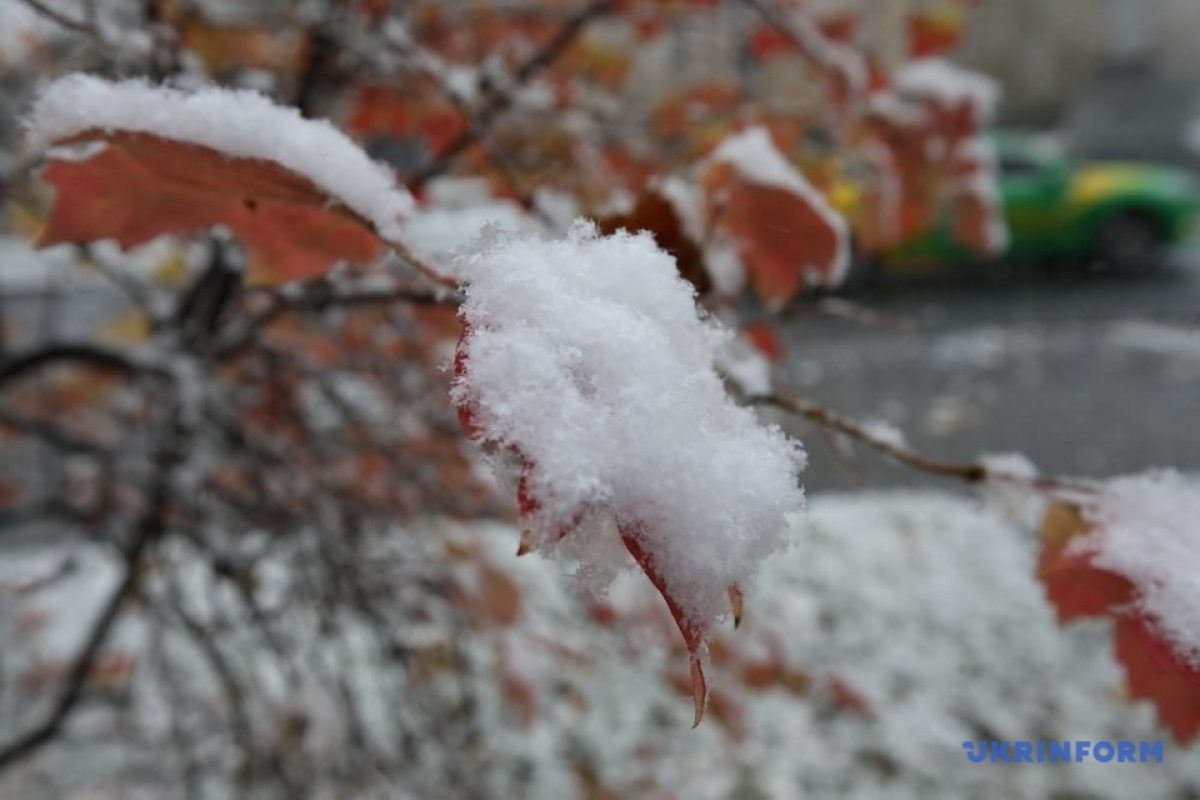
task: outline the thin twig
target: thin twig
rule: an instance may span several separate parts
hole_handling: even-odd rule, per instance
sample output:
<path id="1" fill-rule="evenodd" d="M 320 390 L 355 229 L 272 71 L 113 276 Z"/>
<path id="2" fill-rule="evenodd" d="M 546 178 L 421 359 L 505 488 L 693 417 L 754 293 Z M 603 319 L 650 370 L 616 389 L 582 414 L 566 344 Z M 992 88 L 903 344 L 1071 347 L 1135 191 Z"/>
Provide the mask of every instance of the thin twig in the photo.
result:
<path id="1" fill-rule="evenodd" d="M 387 279 L 372 278 L 357 282 L 339 282 L 334 279 L 322 277 L 288 284 L 271 290 L 265 308 L 257 314 L 249 316 L 237 331 L 215 346 L 212 350 L 218 358 L 227 358 L 242 352 L 260 331 L 287 313 L 310 311 L 318 312 L 336 308 L 355 308 L 405 303 L 418 306 L 443 306 L 454 307 L 461 303 L 462 297 L 457 292 L 444 289 L 426 289 Z"/>
<path id="2" fill-rule="evenodd" d="M 591 21 L 610 12 L 616 6 L 616 0 L 594 0 L 567 20 L 557 32 L 525 62 L 513 74 L 513 84 L 507 91 L 494 93 L 475 117 L 475 124 L 468 126 L 440 152 L 434 161 L 415 175 L 408 183 L 409 190 L 417 190 L 430 180 L 446 172 L 455 160 L 489 130 L 492 125 L 513 103 L 516 92 L 557 60 L 569 47 Z"/>
<path id="3" fill-rule="evenodd" d="M 385 42 L 402 58 L 406 69 L 413 73 L 427 77 L 435 83 L 440 94 L 462 118 L 467 127 L 473 129 L 473 134 L 481 152 L 488 163 L 492 166 L 523 208 L 547 225 L 552 225 L 553 221 L 538 205 L 534 194 L 525 186 L 525 182 L 507 157 L 484 142 L 483 132 L 474 108 L 447 80 L 447 66 L 438 56 L 424 51 L 406 34 L 397 33 L 398 29 L 393 29 L 385 35 Z"/>
<path id="4" fill-rule="evenodd" d="M 742 0 L 743 4 L 752 9 L 769 25 L 788 37 L 796 47 L 802 56 L 818 69 L 827 72 L 836 68 L 835 45 L 814 25 L 806 18 L 794 13 L 790 14 L 784 13 L 765 0 Z"/>
<path id="5" fill-rule="evenodd" d="M 116 372 L 130 376 L 170 377 L 169 371 L 161 365 L 138 359 L 128 351 L 84 342 L 64 342 L 49 344 L 9 358 L 0 363 L 0 386 L 48 366 L 71 363 Z"/>
<path id="6" fill-rule="evenodd" d="M 91 21 L 74 19 L 63 13 L 49 6 L 40 0 L 21 0 L 25 5 L 41 16 L 64 28 L 91 36 L 98 36 L 98 29 L 93 20 Z"/>
<path id="7" fill-rule="evenodd" d="M 182 457 L 176 414 L 172 414 L 155 458 L 154 480 L 148 491 L 147 505 L 121 553 L 125 574 L 110 595 L 92 624 L 83 645 L 75 656 L 55 702 L 43 721 L 0 748 L 0 773 L 43 747 L 57 736 L 82 699 L 96 660 L 120 617 L 125 603 L 134 594 L 143 571 L 142 567 L 145 556 L 166 529 L 165 519 L 171 492 L 171 479 L 176 465 Z"/>
<path id="8" fill-rule="evenodd" d="M 817 302 L 814 307 L 818 313 L 834 318 L 846 320 L 867 327 L 888 330 L 899 333 L 910 333 L 917 327 L 913 319 L 882 312 L 859 303 L 836 297 L 826 297 Z"/>
<path id="9" fill-rule="evenodd" d="M 1031 475 L 994 469 L 981 462 L 953 462 L 936 459 L 923 454 L 900 441 L 878 435 L 867 426 L 819 404 L 800 397 L 772 394 L 749 398 L 750 404 L 774 407 L 801 416 L 825 429 L 841 434 L 868 446 L 893 460 L 924 473 L 963 481 L 971 484 L 1004 483 L 1023 485 L 1037 492 L 1092 495 L 1095 490 L 1091 484 L 1080 480 L 1035 474 Z"/>

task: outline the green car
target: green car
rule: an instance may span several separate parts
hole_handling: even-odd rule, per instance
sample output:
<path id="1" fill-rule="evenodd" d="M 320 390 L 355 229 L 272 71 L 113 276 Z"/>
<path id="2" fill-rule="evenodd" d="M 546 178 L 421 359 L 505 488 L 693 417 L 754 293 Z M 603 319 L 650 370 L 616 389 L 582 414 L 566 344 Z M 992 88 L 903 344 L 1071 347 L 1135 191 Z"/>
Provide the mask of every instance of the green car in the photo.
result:
<path id="1" fill-rule="evenodd" d="M 1151 270 L 1163 265 L 1172 248 L 1190 235 L 1200 210 L 1200 185 L 1187 170 L 1149 163 L 1080 161 L 1070 158 L 1045 138 L 1000 133 L 994 136 L 999 165 L 1001 195 L 1011 243 L 1002 258 L 1009 261 L 1044 265 L 1065 264 L 1083 267 L 1101 265 L 1125 271 Z M 977 262 L 978 258 L 942 230 L 910 241 L 884 259 L 889 265 Z"/>

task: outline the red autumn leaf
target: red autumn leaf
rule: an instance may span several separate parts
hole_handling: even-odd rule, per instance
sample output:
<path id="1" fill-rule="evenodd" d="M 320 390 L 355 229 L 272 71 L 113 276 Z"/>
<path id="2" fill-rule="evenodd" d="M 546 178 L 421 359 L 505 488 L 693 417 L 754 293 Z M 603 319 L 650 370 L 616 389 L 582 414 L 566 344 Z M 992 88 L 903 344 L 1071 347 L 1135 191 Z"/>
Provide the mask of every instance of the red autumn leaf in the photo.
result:
<path id="1" fill-rule="evenodd" d="M 467 375 L 468 357 L 465 344 L 471 334 L 471 327 L 464 319 L 462 323 L 458 340 L 456 344 L 453 366 L 453 371 L 455 379 L 462 379 Z M 468 402 L 457 403 L 456 408 L 460 424 L 467 436 L 473 440 L 484 441 L 484 433 L 474 419 L 474 411 Z"/>
<path id="2" fill-rule="evenodd" d="M 1200 731 L 1200 672 L 1180 659 L 1153 630 L 1144 617 L 1134 615 L 1117 618 L 1116 627 L 1116 656 L 1125 668 L 1128 690 L 1131 697 L 1151 700 L 1156 707 L 1160 722 L 1170 730 L 1178 742 L 1191 741 Z"/>
<path id="3" fill-rule="evenodd" d="M 466 127 L 466 118 L 443 94 L 444 90 L 431 84 L 429 80 L 414 79 L 405 84 L 404 93 L 385 86 L 360 86 L 356 91 L 347 125 L 350 131 L 360 137 L 388 134 L 399 138 L 416 137 L 424 142 L 430 153 L 441 153 Z"/>
<path id="4" fill-rule="evenodd" d="M 1048 509 L 1042 525 L 1042 547 L 1039 557 L 1038 574 L 1060 621 L 1107 614 L 1111 608 L 1128 604 L 1133 600 L 1134 586 L 1122 576 L 1092 565 L 1092 554 L 1085 552 L 1069 552 L 1070 545 L 1081 535 L 1086 535 L 1089 529 L 1078 507 L 1063 503 L 1055 503 Z"/>
<path id="5" fill-rule="evenodd" d="M 534 549 L 536 544 L 532 532 L 532 522 L 542 507 L 530 487 L 536 465 L 525 457 L 515 446 L 514 451 L 523 458 L 522 472 L 517 487 L 518 511 L 522 522 L 521 537 L 517 552 L 518 556 L 526 555 Z M 474 412 L 469 400 L 456 404 L 460 425 L 469 438 L 483 444 L 489 444 L 486 435 L 475 419 Z M 456 378 L 466 377 L 469 366 L 469 359 L 465 344 L 471 334 L 471 326 L 464 320 L 461 326 L 459 339 L 456 345 L 453 370 Z M 551 538 L 551 543 L 562 539 L 574 530 L 582 521 L 582 514 L 566 525 L 559 528 Z"/>
<path id="6" fill-rule="evenodd" d="M 1084 617 L 1109 616 L 1115 620 L 1115 647 L 1117 659 L 1124 666 L 1127 687 L 1131 697 L 1151 700 L 1155 705 L 1160 720 L 1180 742 L 1189 741 L 1200 732 L 1200 671 L 1185 662 L 1155 630 L 1152 623 L 1135 610 L 1136 587 L 1123 576 L 1094 566 L 1089 552 L 1071 552 L 1071 543 L 1093 531 L 1078 507 L 1064 503 L 1054 503 L 1048 510 L 1042 526 L 1042 549 L 1039 557 L 1038 574 L 1061 621 Z"/>
<path id="7" fill-rule="evenodd" d="M 701 660 L 701 651 L 705 642 L 706 624 L 687 614 L 683 603 L 669 584 L 646 543 L 646 529 L 640 520 L 623 520 L 618 518 L 616 522 L 618 534 L 627 551 L 662 597 L 673 620 L 680 633 L 689 656 L 690 685 L 695 707 L 694 725 L 698 725 L 703 717 L 707 701 L 707 684 Z M 542 504 L 537 493 L 537 463 L 526 455 L 518 444 L 509 443 L 509 449 L 522 458 L 522 473 L 517 488 L 517 501 L 523 522 L 522 541 L 518 555 L 526 552 L 536 545 L 556 541 L 570 534 L 577 528 L 588 509 L 579 510 L 576 517 L 554 531 L 547 539 L 545 531 L 539 531 L 537 541 L 531 533 L 542 510 Z M 466 432 L 475 440 L 488 443 L 486 430 L 480 427 L 471 397 L 465 393 L 456 397 L 461 422 Z M 464 322 L 455 354 L 454 369 L 456 379 L 470 381 L 471 361 L 468 346 L 472 332 L 471 326 Z M 732 586 L 727 589 L 736 619 L 741 616 L 742 594 L 740 587 Z"/>
<path id="8" fill-rule="evenodd" d="M 643 532 L 640 523 L 619 523 L 618 527 L 622 541 L 630 554 L 663 598 L 680 631 L 689 655 L 692 695 L 695 706 L 694 728 L 702 721 L 707 701 L 707 686 L 699 652 L 704 643 L 704 628 L 688 617 L 666 583 L 665 579 L 657 568 L 651 555 L 645 548 L 642 541 Z"/>
<path id="9" fill-rule="evenodd" d="M 83 160 L 52 159 L 42 174 L 57 190 L 57 197 L 48 223 L 39 240 L 40 246 L 114 238 L 123 247 L 132 247 L 164 234 L 182 234 L 225 224 L 245 245 L 254 276 L 274 283 L 323 274 L 333 262 L 344 260 L 361 264 L 376 258 L 384 247 L 369 223 L 342 207 L 331 204 L 330 198 L 310 181 L 275 164 L 257 159 L 233 158 L 206 147 L 139 133 L 109 133 L 93 132 L 72 140 L 104 142 L 103 150 Z"/>
<path id="10" fill-rule="evenodd" d="M 779 186 L 759 184 L 743 179 L 732 165 L 718 162 L 703 176 L 706 192 L 719 208 L 718 227 L 734 239 L 759 296 L 770 305 L 783 305 L 795 297 L 808 279 L 816 278 L 823 282 L 832 282 L 845 245 L 843 235 L 826 209 L 818 208 L 811 198 Z"/>

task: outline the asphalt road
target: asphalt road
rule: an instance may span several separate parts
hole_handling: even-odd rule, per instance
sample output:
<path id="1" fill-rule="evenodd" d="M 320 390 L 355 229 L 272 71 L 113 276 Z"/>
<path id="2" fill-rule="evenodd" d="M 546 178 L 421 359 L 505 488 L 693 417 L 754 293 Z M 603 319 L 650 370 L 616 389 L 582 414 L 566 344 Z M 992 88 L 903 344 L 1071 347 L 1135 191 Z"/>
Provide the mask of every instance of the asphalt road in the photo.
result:
<path id="1" fill-rule="evenodd" d="M 983 453 L 1021 452 L 1047 472 L 1092 476 L 1123 474 L 1162 465 L 1200 472 L 1200 254 L 1188 252 L 1172 268 L 1146 277 L 1103 275 L 1052 278 L 1030 274 L 980 276 L 951 273 L 915 280 L 901 280 L 848 298 L 861 305 L 911 322 L 913 330 L 907 334 L 818 315 L 802 306 L 785 322 L 786 357 L 782 368 L 788 382 L 809 397 L 856 417 L 891 422 L 904 432 L 909 442 L 928 454 L 947 459 L 971 459 Z M 822 435 L 805 424 L 793 426 L 809 448 L 810 463 L 805 480 L 810 492 L 869 486 L 886 487 L 944 483 L 864 454 L 859 462 L 865 474 L 859 480 L 845 467 Z"/>

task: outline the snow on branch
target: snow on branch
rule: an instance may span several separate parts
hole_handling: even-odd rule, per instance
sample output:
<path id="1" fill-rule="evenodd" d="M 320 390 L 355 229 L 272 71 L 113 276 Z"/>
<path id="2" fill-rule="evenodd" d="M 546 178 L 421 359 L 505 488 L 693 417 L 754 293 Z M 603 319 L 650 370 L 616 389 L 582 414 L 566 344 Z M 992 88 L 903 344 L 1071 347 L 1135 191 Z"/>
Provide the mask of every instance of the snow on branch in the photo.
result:
<path id="1" fill-rule="evenodd" d="M 566 238 L 552 241 L 529 236 L 496 240 L 458 263 L 466 284 L 462 315 L 466 325 L 454 398 L 467 413 L 478 437 L 518 451 L 526 464 L 520 497 L 534 546 L 546 545 L 567 534 L 597 557 L 617 544 L 612 519 L 629 549 L 672 606 L 691 648 L 708 622 L 726 607 L 726 588 L 747 583 L 763 559 L 786 545 L 787 514 L 804 506 L 798 479 L 806 458 L 801 448 L 776 429 L 760 426 L 751 410 L 734 404 L 712 364 L 731 334 L 698 316 L 692 288 L 679 277 L 672 257 L 657 247 L 649 234 L 599 236 L 593 225 L 579 221 Z M 607 526 L 580 524 L 598 518 L 611 520 Z"/>
<path id="2" fill-rule="evenodd" d="M 385 239 L 398 239 L 398 219 L 414 210 L 411 194 L 396 185 L 390 169 L 371 160 L 357 144 L 327 121 L 304 119 L 295 108 L 279 106 L 254 91 L 207 88 L 189 92 L 136 80 L 114 82 L 77 72 L 54 81 L 41 92 L 26 122 L 30 145 L 41 149 L 91 131 L 145 133 L 211 148 L 228 156 L 269 161 L 301 175 L 371 223 Z"/>

